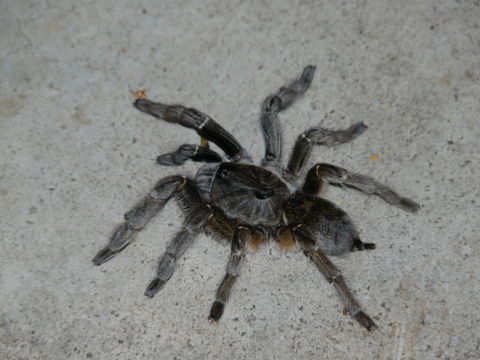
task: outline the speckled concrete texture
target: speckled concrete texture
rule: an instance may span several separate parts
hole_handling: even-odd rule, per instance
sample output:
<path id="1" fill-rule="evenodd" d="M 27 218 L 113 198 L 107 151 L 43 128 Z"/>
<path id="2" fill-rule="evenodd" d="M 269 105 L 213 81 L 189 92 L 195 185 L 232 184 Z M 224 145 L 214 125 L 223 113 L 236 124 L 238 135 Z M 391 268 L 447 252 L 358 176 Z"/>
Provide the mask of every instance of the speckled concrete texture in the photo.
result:
<path id="1" fill-rule="evenodd" d="M 0 3 L 0 359 L 479 359 L 480 171 L 480 5 L 478 1 L 228 1 L 103 1 L 5 0 Z M 163 176 L 179 173 L 193 175 L 199 164 L 190 163 L 178 168 L 156 166 L 155 156 L 199 140 L 195 132 L 150 118 L 131 107 L 132 91 L 145 88 L 150 99 L 193 106 L 211 115 L 238 138 L 257 161 L 264 153 L 258 118 L 263 98 L 300 74 L 306 64 L 317 64 L 315 81 L 304 97 L 280 115 L 286 155 L 300 131 L 316 124 L 338 129 L 363 120 L 370 129 L 355 141 L 335 148 L 315 148 L 311 162 L 328 162 L 372 176 L 422 204 L 419 214 L 408 214 L 377 199 L 353 191 L 329 189 L 326 196 L 351 214 L 365 241 L 377 243 L 377 250 L 332 259 L 340 266 L 356 296 L 380 327 L 370 334 L 343 313 L 333 289 L 299 251 L 284 253 L 272 244 L 250 254 L 221 321 L 215 326 L 206 321 L 216 288 L 223 275 L 229 249 L 202 234 L 181 260 L 172 279 L 153 300 L 142 295 L 170 238 L 180 226 L 181 213 L 172 201 L 120 256 L 98 268 L 90 260 L 102 248 L 125 213 Z"/>

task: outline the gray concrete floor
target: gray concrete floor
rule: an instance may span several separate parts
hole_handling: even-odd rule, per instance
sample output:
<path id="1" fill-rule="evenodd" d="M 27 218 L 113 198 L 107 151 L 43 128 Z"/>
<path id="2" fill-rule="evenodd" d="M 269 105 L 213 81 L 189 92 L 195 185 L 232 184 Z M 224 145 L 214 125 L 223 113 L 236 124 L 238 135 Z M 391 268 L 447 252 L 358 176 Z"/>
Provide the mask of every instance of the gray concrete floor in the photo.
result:
<path id="1" fill-rule="evenodd" d="M 111 0 L 91 1 L 0 1 L 0 236 L 0 359 L 479 359 L 479 220 L 480 14 L 479 1 L 280 1 L 272 3 L 248 1 L 188 1 L 176 2 Z M 202 235 L 181 261 L 176 272 L 163 291 L 152 300 L 143 295 L 166 244 L 181 222 L 181 214 L 172 201 L 127 250 L 105 266 L 94 267 L 90 259 L 104 246 L 123 215 L 162 176 L 178 173 L 193 174 L 198 164 L 189 163 L 180 168 L 161 167 L 154 162 L 157 155 L 199 140 L 194 132 L 144 116 L 131 106 L 133 90 L 145 88 L 150 99 L 182 103 L 201 109 L 232 131 L 257 160 L 264 151 L 258 123 L 259 107 L 265 96 L 295 77 L 307 63 L 319 66 L 313 85 L 302 100 L 280 115 L 287 155 L 297 135 L 307 127 L 320 123 L 329 128 L 341 128 L 362 120 L 370 129 L 354 142 L 334 149 L 315 148 L 312 161 L 330 162 L 377 178 L 422 204 L 422 210 L 415 216 L 355 192 L 330 189 L 326 196 L 351 213 L 364 239 L 378 244 L 377 250 L 335 259 L 358 298 L 379 325 L 379 331 L 370 334 L 341 313 L 340 303 L 331 287 L 299 251 L 284 253 L 272 245 L 251 254 L 222 319 L 216 326 L 206 320 L 216 287 L 223 275 L 229 249 Z"/>

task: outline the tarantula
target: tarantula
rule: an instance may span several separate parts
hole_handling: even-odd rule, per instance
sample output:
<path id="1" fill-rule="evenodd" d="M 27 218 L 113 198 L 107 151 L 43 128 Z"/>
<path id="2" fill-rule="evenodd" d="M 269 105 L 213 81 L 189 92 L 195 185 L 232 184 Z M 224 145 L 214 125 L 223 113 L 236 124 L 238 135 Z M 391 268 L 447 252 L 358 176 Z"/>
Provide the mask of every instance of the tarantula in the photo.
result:
<path id="1" fill-rule="evenodd" d="M 232 246 L 224 278 L 218 287 L 209 317 L 210 321 L 219 321 L 245 258 L 247 246 L 254 248 L 272 239 L 285 249 L 299 246 L 327 280 L 333 284 L 343 302 L 344 310 L 369 331 L 376 329 L 376 324 L 363 310 L 347 286 L 341 272 L 326 255 L 341 255 L 351 251 L 375 249 L 375 244 L 362 242 L 357 229 L 349 215 L 331 202 L 319 196 L 327 184 L 355 189 L 367 194 L 379 196 L 388 203 L 414 213 L 420 208 L 417 203 L 400 195 L 370 177 L 358 174 L 330 164 L 318 163 L 309 170 L 303 182 L 299 178 L 314 145 L 333 146 L 351 141 L 364 132 L 367 128 L 361 121 L 344 130 L 328 130 L 319 126 L 311 127 L 298 137 L 286 168 L 281 165 L 281 151 L 282 145 L 278 113 L 288 107 L 308 89 L 312 81 L 316 67 L 307 65 L 299 78 L 264 100 L 260 119 L 266 150 L 260 166 L 254 165 L 248 153 L 233 136 L 207 115 L 193 108 L 152 102 L 144 98 L 137 98 L 133 105 L 139 110 L 160 119 L 194 129 L 205 140 L 199 145 L 184 144 L 173 152 L 159 156 L 156 161 L 163 165 L 182 165 L 187 159 L 209 163 L 199 169 L 194 179 L 179 175 L 162 178 L 150 193 L 125 215 L 125 222 L 116 229 L 108 246 L 101 250 L 93 260 L 97 266 L 107 261 L 123 250 L 173 196 L 177 199 L 185 215 L 182 228 L 169 243 L 159 265 L 156 277 L 147 287 L 145 295 L 152 297 L 162 289 L 174 272 L 177 261 L 191 244 L 201 230 L 219 239 L 227 240 Z M 225 152 L 225 158 L 208 147 L 209 140 Z"/>

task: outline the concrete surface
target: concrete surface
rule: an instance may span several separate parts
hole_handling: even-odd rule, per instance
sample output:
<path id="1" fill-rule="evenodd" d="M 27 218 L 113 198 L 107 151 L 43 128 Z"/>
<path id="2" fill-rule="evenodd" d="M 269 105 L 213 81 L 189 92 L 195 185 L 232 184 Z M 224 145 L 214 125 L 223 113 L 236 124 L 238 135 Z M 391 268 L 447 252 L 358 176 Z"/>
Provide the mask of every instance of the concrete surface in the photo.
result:
<path id="1" fill-rule="evenodd" d="M 479 219 L 480 12 L 479 1 L 283 1 L 273 2 L 235 1 L 103 1 L 0 0 L 0 219 L 0 359 L 479 359 Z M 318 123 L 337 129 L 362 120 L 370 129 L 353 143 L 333 149 L 315 149 L 313 161 L 330 162 L 375 177 L 422 204 L 422 211 L 415 216 L 355 192 L 330 189 L 326 196 L 352 214 L 365 240 L 377 243 L 378 249 L 335 259 L 358 298 L 381 328 L 371 335 L 343 314 L 336 294 L 300 252 L 284 253 L 270 245 L 251 255 L 220 323 L 213 325 L 206 320 L 215 291 L 224 271 L 229 249 L 202 235 L 187 253 L 167 287 L 152 300 L 142 294 L 155 271 L 158 259 L 181 220 L 177 206 L 172 202 L 123 254 L 104 266 L 94 267 L 90 259 L 104 246 L 125 212 L 163 176 L 176 173 L 193 174 L 198 165 L 190 163 L 180 168 L 157 167 L 153 159 L 185 142 L 198 142 L 194 132 L 144 116 L 131 106 L 133 90 L 145 88 L 150 99 L 187 104 L 204 110 L 233 132 L 257 160 L 264 151 L 258 123 L 259 107 L 265 96 L 296 76 L 307 63 L 319 65 L 314 83 L 303 99 L 281 115 L 287 155 L 298 132 Z"/>

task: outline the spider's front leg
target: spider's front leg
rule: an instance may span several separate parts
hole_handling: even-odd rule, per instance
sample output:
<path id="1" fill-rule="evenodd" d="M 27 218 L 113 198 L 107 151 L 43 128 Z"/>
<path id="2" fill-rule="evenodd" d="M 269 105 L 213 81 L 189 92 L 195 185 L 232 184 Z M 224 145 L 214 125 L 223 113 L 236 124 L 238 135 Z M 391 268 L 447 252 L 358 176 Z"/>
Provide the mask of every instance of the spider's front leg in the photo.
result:
<path id="1" fill-rule="evenodd" d="M 288 107 L 303 94 L 307 91 L 311 84 L 316 68 L 315 66 L 310 65 L 305 67 L 300 77 L 286 86 L 280 88 L 276 94 L 267 97 L 263 104 L 261 119 L 262 130 L 265 142 L 265 156 L 261 163 L 264 165 L 278 165 L 281 159 L 282 143 L 279 119 L 277 114 Z"/>
<path id="2" fill-rule="evenodd" d="M 295 177 L 301 171 L 306 164 L 309 158 L 314 145 L 321 145 L 329 147 L 335 146 L 339 144 L 350 142 L 364 132 L 368 127 L 361 122 L 359 122 L 344 130 L 330 130 L 318 126 L 309 128 L 297 138 L 287 166 L 287 172 Z"/>
<path id="3" fill-rule="evenodd" d="M 308 173 L 302 190 L 304 193 L 317 194 L 321 192 L 323 187 L 326 183 L 336 186 L 352 188 L 369 195 L 376 195 L 380 197 L 388 203 L 409 212 L 417 212 L 421 206 L 412 200 L 401 196 L 391 189 L 372 178 L 367 176 L 351 172 L 345 169 L 333 165 L 320 163 L 310 169 Z"/>
<path id="4" fill-rule="evenodd" d="M 328 282 L 333 284 L 344 304 L 344 311 L 349 314 L 364 327 L 369 331 L 372 331 L 377 328 L 375 322 L 363 311 L 346 284 L 340 270 L 333 264 L 317 245 L 308 228 L 302 225 L 297 225 L 292 229 L 292 233 L 295 239 L 302 247 L 306 256 L 311 259 Z"/>
<path id="5" fill-rule="evenodd" d="M 231 160 L 236 161 L 249 158 L 247 153 L 233 136 L 209 116 L 193 108 L 187 108 L 181 105 L 169 105 L 161 103 L 157 103 L 146 99 L 138 99 L 134 102 L 134 106 L 139 110 L 155 117 L 172 123 L 176 123 L 185 127 L 193 129 L 202 137 L 213 142 L 223 150 Z"/>
<path id="6" fill-rule="evenodd" d="M 219 154 L 212 150 L 207 147 L 198 145 L 188 144 L 184 144 L 179 147 L 176 151 L 169 153 L 161 155 L 157 158 L 157 162 L 162 165 L 170 166 L 174 165 L 182 165 L 186 161 L 190 159 L 196 162 L 204 162 L 208 163 L 217 162 L 221 162 L 222 158 Z"/>

